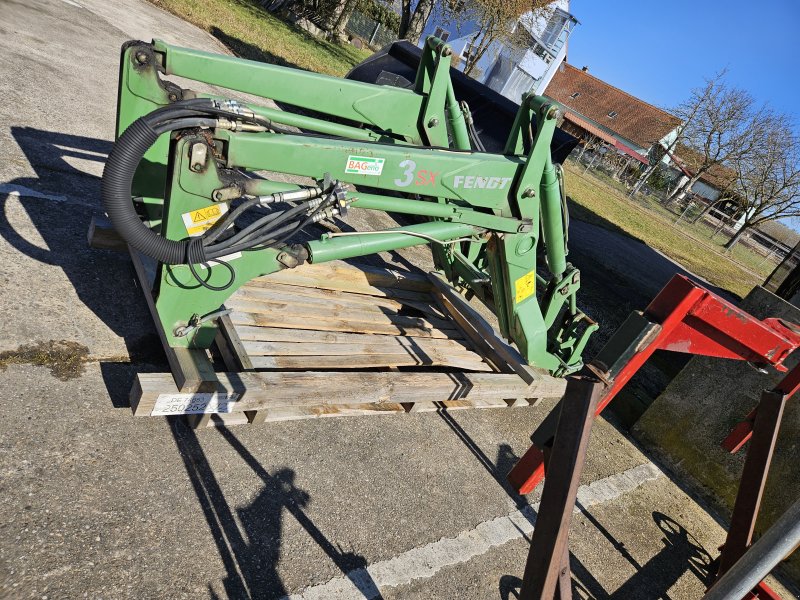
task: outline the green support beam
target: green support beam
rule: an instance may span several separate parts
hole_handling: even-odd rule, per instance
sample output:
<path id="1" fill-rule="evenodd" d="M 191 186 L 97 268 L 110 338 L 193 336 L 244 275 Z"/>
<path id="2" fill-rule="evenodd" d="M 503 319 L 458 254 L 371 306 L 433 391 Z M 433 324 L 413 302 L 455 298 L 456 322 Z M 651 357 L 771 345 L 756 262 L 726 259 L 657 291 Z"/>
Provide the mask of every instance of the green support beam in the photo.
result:
<path id="1" fill-rule="evenodd" d="M 146 154 L 131 187 L 144 221 L 167 239 L 180 240 L 203 233 L 188 226 L 195 211 L 223 215 L 241 194 L 261 196 L 298 189 L 297 185 L 263 179 L 244 179 L 241 172 L 263 170 L 353 186 L 346 194 L 351 207 L 418 216 L 423 222 L 382 232 L 325 237 L 304 244 L 310 262 L 322 262 L 431 243 L 435 262 L 453 284 L 478 296 L 496 313 L 502 334 L 515 343 L 529 363 L 562 375 L 580 368 L 582 350 L 595 328 L 576 307 L 581 276 L 567 261 L 561 188 L 549 151 L 559 108 L 543 97 L 531 95 L 524 97 L 503 154 L 473 153 L 466 123 L 470 115 L 458 102 L 449 76 L 451 49 L 439 39 L 427 39 L 413 90 L 367 84 L 172 46 L 163 42 L 125 44 L 121 59 L 117 135 L 142 116 L 181 99 L 226 97 L 205 95 L 169 82 L 171 76 L 270 99 L 290 108 L 284 111 L 253 103 L 241 106 L 270 122 L 300 128 L 304 133 L 233 131 L 220 127 L 162 135 Z M 181 329 L 194 318 L 215 313 L 238 287 L 254 278 L 286 268 L 285 248 L 254 248 L 224 258 L 234 273 L 219 264 L 197 265 L 208 283 L 228 289 L 210 290 L 200 286 L 187 265 L 161 265 L 155 290 L 158 313 L 172 346 L 208 348 L 216 333 L 215 320 L 208 320 L 185 336 Z M 538 273 L 537 253 L 544 246 L 549 276 Z M 190 157 L 196 147 L 209 158 L 197 166 Z"/>

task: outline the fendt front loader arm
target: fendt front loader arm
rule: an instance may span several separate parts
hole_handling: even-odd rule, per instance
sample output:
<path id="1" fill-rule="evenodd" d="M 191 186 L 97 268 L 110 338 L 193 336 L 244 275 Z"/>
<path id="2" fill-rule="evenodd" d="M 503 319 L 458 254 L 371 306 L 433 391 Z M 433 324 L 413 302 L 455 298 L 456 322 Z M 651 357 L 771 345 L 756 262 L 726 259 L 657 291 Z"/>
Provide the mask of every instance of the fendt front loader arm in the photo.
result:
<path id="1" fill-rule="evenodd" d="M 416 245 L 431 244 L 437 268 L 461 291 L 476 295 L 496 313 L 502 334 L 515 343 L 529 363 L 561 375 L 580 368 L 582 351 L 590 334 L 598 327 L 576 307 L 580 273 L 566 261 L 566 205 L 559 167 L 551 161 L 550 147 L 559 107 L 541 96 L 525 95 L 503 153 L 485 153 L 469 128 L 469 108 L 457 101 L 450 78 L 450 47 L 435 38 L 428 38 L 412 90 L 374 85 L 171 46 L 162 42 L 129 42 L 122 47 L 116 141 L 103 178 L 103 203 L 116 229 L 132 248 L 158 261 L 155 290 L 157 313 L 171 346 L 206 348 L 214 341 L 216 318 L 231 293 L 251 279 L 303 264 L 349 258 Z M 419 223 L 386 231 L 324 235 L 318 240 L 298 244 L 292 237 L 303 228 L 322 219 L 344 218 L 349 207 L 420 216 Z M 166 79 L 173 76 L 279 102 L 286 111 L 180 87 Z M 259 170 L 314 179 L 317 184 L 300 186 L 252 175 Z"/>

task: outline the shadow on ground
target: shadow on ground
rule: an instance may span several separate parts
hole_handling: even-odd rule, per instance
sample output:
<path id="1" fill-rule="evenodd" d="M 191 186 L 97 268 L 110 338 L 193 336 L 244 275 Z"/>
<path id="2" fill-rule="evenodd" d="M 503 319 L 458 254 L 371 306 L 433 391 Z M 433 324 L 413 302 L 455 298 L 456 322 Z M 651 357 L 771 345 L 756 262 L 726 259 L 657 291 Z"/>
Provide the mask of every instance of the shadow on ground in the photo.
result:
<path id="1" fill-rule="evenodd" d="M 223 585 L 226 597 L 241 599 L 277 599 L 289 594 L 276 570 L 280 558 L 281 534 L 284 518 L 290 516 L 296 520 L 342 572 L 365 597 L 378 599 L 382 596 L 366 570 L 367 562 L 363 556 L 350 552 L 344 552 L 332 543 L 303 510 L 311 496 L 295 485 L 295 471 L 284 467 L 272 473 L 268 472 L 230 430 L 218 422 L 217 430 L 261 480 L 264 486 L 249 506 L 232 509 L 227 502 L 220 485 L 208 461 L 195 431 L 187 426 L 182 418 L 169 418 L 171 431 L 227 573 Z M 209 594 L 218 598 L 209 582 Z"/>
<path id="2" fill-rule="evenodd" d="M 589 513 L 584 513 L 622 556 L 636 569 L 636 573 L 612 593 L 608 593 L 583 565 L 571 553 L 570 558 L 573 592 L 577 598 L 599 600 L 637 600 L 670 599 L 668 592 L 686 572 L 691 572 L 706 588 L 713 580 L 714 564 L 709 554 L 689 532 L 673 519 L 659 512 L 653 512 L 653 519 L 664 534 L 662 541 L 665 547 L 642 566 L 628 553 L 624 546 L 609 534 Z M 501 600 L 520 598 L 521 578 L 506 574 L 501 578 L 499 588 Z"/>
<path id="3" fill-rule="evenodd" d="M 112 143 L 104 140 L 26 127 L 11 126 L 11 133 L 34 171 L 36 176 L 19 178 L 2 184 L 9 190 L 20 190 L 21 205 L 44 242 L 43 247 L 30 242 L 5 219 L 0 222 L 0 236 L 20 253 L 42 263 L 60 268 L 76 292 L 81 302 L 88 308 L 117 336 L 123 339 L 131 362 L 162 366 L 166 364 L 163 352 L 138 288 L 133 270 L 126 255 L 88 248 L 87 231 L 92 216 L 102 212 L 100 201 L 100 178 L 87 166 L 105 162 Z M 125 362 L 108 362 L 103 366 L 105 378 L 118 379 L 129 371 Z M 125 406 L 129 382 L 126 389 L 118 395 L 109 388 L 115 406 Z M 0 194 L 0 212 L 6 213 L 9 194 Z M 25 190 L 32 190 L 43 197 L 26 194 Z"/>
<path id="4" fill-rule="evenodd" d="M 713 568 L 712 558 L 697 540 L 674 519 L 660 512 L 652 512 L 653 520 L 662 532 L 664 548 L 643 565 L 638 563 L 622 544 L 586 508 L 577 503 L 583 515 L 608 541 L 614 549 L 636 569 L 636 573 L 613 593 L 609 594 L 579 559 L 570 552 L 573 591 L 577 597 L 584 598 L 623 600 L 636 599 L 669 598 L 667 592 L 688 570 L 706 585 L 710 584 Z M 475 457 L 478 462 L 497 482 L 514 502 L 518 509 L 528 516 L 534 526 L 537 516 L 524 497 L 518 494 L 508 482 L 505 476 L 519 459 L 509 445 L 503 443 L 498 447 L 496 461 L 492 461 L 479 446 L 447 411 L 439 411 L 439 415 Z M 505 575 L 500 579 L 499 592 L 501 600 L 518 599 L 522 580 L 516 575 Z M 520 564 L 520 573 L 524 568 L 524 564 Z M 525 535 L 528 544 L 530 539 Z"/>

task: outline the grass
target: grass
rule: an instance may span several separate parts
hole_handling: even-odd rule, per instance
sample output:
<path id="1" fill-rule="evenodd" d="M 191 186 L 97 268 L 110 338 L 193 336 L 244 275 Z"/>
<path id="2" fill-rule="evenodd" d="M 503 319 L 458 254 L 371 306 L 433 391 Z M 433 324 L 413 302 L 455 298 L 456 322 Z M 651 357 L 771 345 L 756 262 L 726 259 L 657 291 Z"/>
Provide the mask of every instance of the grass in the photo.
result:
<path id="1" fill-rule="evenodd" d="M 696 238 L 703 243 L 710 245 L 718 252 L 725 252 L 724 244 L 728 239 L 728 235 L 720 234 L 713 238 L 714 228 L 700 221 L 692 223 L 687 220 L 697 215 L 699 211 L 690 209 L 684 219 L 680 221 L 678 227 L 686 234 Z M 776 264 L 748 248 L 743 244 L 737 244 L 727 254 L 732 260 L 765 279 L 773 270 Z M 673 223 L 680 217 L 680 213 L 675 213 L 653 198 L 645 198 L 639 201 L 648 209 L 659 214 Z"/>
<path id="2" fill-rule="evenodd" d="M 689 226 L 688 234 L 683 229 L 686 225 L 679 227 L 673 225 L 677 217 L 657 202 L 648 200 L 646 205 L 628 198 L 618 190 L 574 164 L 567 163 L 565 167 L 567 178 L 567 193 L 574 202 L 572 208 L 575 218 L 626 234 L 638 239 L 684 266 L 688 270 L 717 286 L 743 297 L 755 286 L 761 284 L 773 265 L 768 261 L 756 269 L 745 268 L 736 261 L 743 253 L 754 254 L 744 248 L 734 249 L 736 253 L 729 256 L 721 252 L 721 248 L 716 241 L 710 241 L 710 234 L 700 233 L 701 224 Z M 748 258 L 748 267 L 756 262 L 757 258 Z M 658 205 L 660 210 L 650 204 Z"/>
<path id="3" fill-rule="evenodd" d="M 728 238 L 725 234 L 714 235 L 714 227 L 701 221 L 692 224 L 691 219 L 699 215 L 700 207 L 693 207 L 686 214 L 682 216 L 682 209 L 677 213 L 675 205 L 666 208 L 656 197 L 645 195 L 638 195 L 632 199 L 628 198 L 627 191 L 622 188 L 620 182 L 614 180 L 604 172 L 595 170 L 590 175 L 601 180 L 620 198 L 651 211 L 668 221 L 686 235 L 695 239 L 701 243 L 710 246 L 712 250 L 721 253 L 762 279 L 768 277 L 777 263 L 772 261 L 757 253 L 743 244 L 736 245 L 729 251 L 724 250 L 724 245 Z"/>
<path id="4" fill-rule="evenodd" d="M 342 76 L 353 66 L 368 57 L 372 52 L 347 45 L 343 45 L 316 38 L 298 27 L 287 23 L 275 17 L 251 0 L 149 0 L 154 4 L 208 31 L 238 55 L 244 58 L 286 66 L 290 66 L 334 76 Z"/>

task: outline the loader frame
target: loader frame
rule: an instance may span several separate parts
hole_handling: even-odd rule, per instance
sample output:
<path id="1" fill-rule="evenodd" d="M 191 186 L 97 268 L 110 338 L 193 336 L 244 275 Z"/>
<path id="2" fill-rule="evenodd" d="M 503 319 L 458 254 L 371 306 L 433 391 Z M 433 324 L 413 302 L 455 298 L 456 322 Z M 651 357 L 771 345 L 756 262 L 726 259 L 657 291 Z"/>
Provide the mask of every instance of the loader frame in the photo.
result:
<path id="1" fill-rule="evenodd" d="M 361 187 L 347 193 L 352 207 L 414 215 L 428 220 L 378 234 L 323 238 L 307 243 L 309 262 L 318 263 L 430 243 L 436 267 L 463 293 L 477 296 L 496 314 L 502 335 L 515 343 L 528 363 L 561 375 L 580 369 L 582 350 L 597 325 L 576 307 L 581 273 L 567 262 L 565 199 L 558 169 L 551 160 L 550 145 L 559 115 L 558 105 L 542 96 L 525 95 L 502 154 L 472 151 L 468 130 L 469 108 L 457 102 L 450 77 L 451 48 L 436 38 L 427 39 L 413 89 L 379 86 L 172 46 L 160 41 L 126 43 L 122 50 L 118 96 L 117 137 L 137 119 L 173 102 L 195 97 L 226 99 L 180 87 L 165 78 L 178 77 L 272 100 L 296 112 L 245 103 L 246 108 L 270 122 L 301 129 L 296 135 L 283 132 L 256 133 L 215 129 L 161 136 L 145 155 L 133 181 L 132 194 L 140 216 L 150 228 L 170 240 L 187 239 L 195 222 L 209 226 L 224 213 L 237 188 L 255 196 L 293 190 L 298 186 L 267 178 L 245 179 L 242 171 L 268 171 Z M 158 318 L 171 347 L 208 348 L 219 331 L 214 315 L 235 290 L 255 278 L 297 265 L 286 249 L 262 248 L 229 258 L 236 271 L 229 289 L 214 292 L 199 285 L 186 265 L 159 265 L 153 290 Z M 206 270 L 209 284 L 220 285 L 229 277 L 228 271 L 209 263 Z M 536 255 L 546 256 L 543 266 Z"/>

